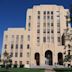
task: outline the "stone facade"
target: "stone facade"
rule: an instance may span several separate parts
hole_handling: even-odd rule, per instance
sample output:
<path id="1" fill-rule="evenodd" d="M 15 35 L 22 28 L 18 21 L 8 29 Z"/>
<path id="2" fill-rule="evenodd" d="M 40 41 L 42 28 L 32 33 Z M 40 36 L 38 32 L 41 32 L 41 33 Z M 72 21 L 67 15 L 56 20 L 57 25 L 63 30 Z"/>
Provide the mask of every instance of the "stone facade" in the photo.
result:
<path id="1" fill-rule="evenodd" d="M 22 64 L 26 67 L 48 65 L 63 65 L 63 61 L 64 57 L 63 59 L 64 45 L 62 43 L 62 36 L 64 32 L 64 31 L 67 27 L 68 26 L 67 24 L 69 23 L 67 23 L 69 19 L 69 11 L 68 9 L 64 9 L 64 7 L 63 6 L 53 5 L 36 5 L 38 6 L 33 6 L 33 8 L 27 10 L 26 21 L 26 29 L 22 28 L 8 28 L 8 30 L 4 32 L 3 44 L 2 53 L 2 55 L 5 50 L 8 52 L 8 53 L 12 55 L 12 63 L 14 64 L 18 64 L 19 67 L 21 63 Z M 2 57 L 3 59 L 3 56 Z"/>

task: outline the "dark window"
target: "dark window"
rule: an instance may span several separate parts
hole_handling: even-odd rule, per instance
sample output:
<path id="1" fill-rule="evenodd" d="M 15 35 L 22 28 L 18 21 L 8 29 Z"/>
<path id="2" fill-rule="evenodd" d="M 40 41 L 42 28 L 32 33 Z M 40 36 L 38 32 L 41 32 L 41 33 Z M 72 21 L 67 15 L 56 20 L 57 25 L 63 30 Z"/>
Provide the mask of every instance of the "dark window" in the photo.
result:
<path id="1" fill-rule="evenodd" d="M 38 16 L 38 19 L 40 19 L 40 16 Z"/>
<path id="2" fill-rule="evenodd" d="M 53 23 L 51 23 L 51 26 L 53 26 Z"/>
<path id="3" fill-rule="evenodd" d="M 40 37 L 37 37 L 38 40 Z"/>
<path id="4" fill-rule="evenodd" d="M 44 19 L 46 19 L 46 16 L 44 16 Z"/>
<path id="5" fill-rule="evenodd" d="M 13 57 L 13 53 L 11 51 L 11 57 Z"/>
<path id="6" fill-rule="evenodd" d="M 11 44 L 11 49 L 13 49 L 13 44 Z"/>
<path id="7" fill-rule="evenodd" d="M 20 57 L 24 56 L 22 55 L 24 54 L 20 53 Z"/>
<path id="8" fill-rule="evenodd" d="M 47 14 L 49 14 L 49 11 L 47 11 Z"/>
<path id="9" fill-rule="evenodd" d="M 31 48 L 30 47 L 29 43 L 27 46 L 27 49 Z"/>
<path id="10" fill-rule="evenodd" d="M 43 23 L 43 26 L 46 27 L 46 23 Z"/>
<path id="11" fill-rule="evenodd" d="M 51 17 L 47 16 L 47 20 L 48 19 Z"/>
<path id="12" fill-rule="evenodd" d="M 38 27 L 40 27 L 39 23 L 37 26 Z"/>
<path id="13" fill-rule="evenodd" d="M 50 30 L 48 28 L 47 33 L 50 33 Z"/>
<path id="14" fill-rule="evenodd" d="M 68 46 L 69 49 L 71 47 L 69 43 Z"/>
<path id="15" fill-rule="evenodd" d="M 40 14 L 40 11 L 38 11 L 38 14 Z"/>
<path id="16" fill-rule="evenodd" d="M 58 37 L 58 42 L 60 42 L 60 37 Z"/>
<path id="17" fill-rule="evenodd" d="M 22 65 L 22 61 L 20 61 L 20 65 Z"/>
<path id="18" fill-rule="evenodd" d="M 46 30 L 43 30 L 43 33 L 46 33 Z"/>
<path id="19" fill-rule="evenodd" d="M 20 48 L 23 49 L 23 44 L 22 45 L 21 43 Z"/>
<path id="20" fill-rule="evenodd" d="M 29 21 L 31 18 L 31 16 L 29 16 Z"/>
<path id="21" fill-rule="evenodd" d="M 44 11 L 44 16 L 46 13 L 46 11 Z"/>
<path id="22" fill-rule="evenodd" d="M 62 45 L 65 45 L 65 37 L 63 33 L 62 38 Z"/>
<path id="23" fill-rule="evenodd" d="M 60 31 L 57 31 L 57 33 L 60 33 Z"/>
<path id="24" fill-rule="evenodd" d="M 51 14 L 53 14 L 53 11 L 51 11 Z"/>
<path id="25" fill-rule="evenodd" d="M 18 49 L 18 44 L 16 44 L 16 49 Z"/>
<path id="26" fill-rule="evenodd" d="M 53 29 L 52 31 L 51 29 L 51 33 L 54 33 Z"/>
<path id="27" fill-rule="evenodd" d="M 70 50 L 68 50 L 68 55 L 70 55 Z"/>
<path id="28" fill-rule="evenodd" d="M 18 57 L 18 53 L 15 53 L 15 57 Z"/>
<path id="29" fill-rule="evenodd" d="M 47 23 L 48 27 L 50 26 L 50 23 Z"/>
<path id="30" fill-rule="evenodd" d="M 43 42 L 46 42 L 46 37 L 43 37 Z"/>
<path id="31" fill-rule="evenodd" d="M 29 52 L 27 52 L 27 57 L 29 57 Z"/>
<path id="32" fill-rule="evenodd" d="M 29 64 L 29 61 L 27 61 L 27 64 Z"/>
<path id="33" fill-rule="evenodd" d="M 6 43 L 4 48 L 7 49 L 7 45 Z"/>
<path id="34" fill-rule="evenodd" d="M 15 64 L 17 64 L 17 61 L 15 61 Z"/>
<path id="35" fill-rule="evenodd" d="M 53 19 L 53 16 L 51 16 L 51 19 Z"/>
<path id="36" fill-rule="evenodd" d="M 38 28 L 37 33 L 40 33 L 40 29 L 39 30 Z"/>
<path id="37" fill-rule="evenodd" d="M 30 21 L 28 25 L 30 28 Z"/>

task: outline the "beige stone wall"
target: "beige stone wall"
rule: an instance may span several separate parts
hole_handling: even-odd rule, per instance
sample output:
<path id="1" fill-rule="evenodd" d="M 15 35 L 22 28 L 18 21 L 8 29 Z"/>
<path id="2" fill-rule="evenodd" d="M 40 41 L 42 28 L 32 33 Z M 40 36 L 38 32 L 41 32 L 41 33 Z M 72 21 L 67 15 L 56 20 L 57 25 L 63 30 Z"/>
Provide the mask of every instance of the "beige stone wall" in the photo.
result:
<path id="1" fill-rule="evenodd" d="M 57 56 L 59 52 L 63 53 L 63 48 L 64 48 L 61 44 L 61 37 L 64 31 L 65 28 L 66 30 L 66 17 L 65 17 L 69 11 L 68 9 L 64 9 L 64 7 L 63 6 L 51 5 L 39 5 L 37 6 L 33 6 L 33 8 L 27 10 L 26 19 L 26 30 L 22 28 L 10 28 L 6 31 L 4 33 L 3 44 L 2 53 L 3 53 L 5 49 L 4 50 L 4 45 L 6 42 L 8 46 L 7 51 L 9 52 L 11 51 L 10 48 L 11 37 L 13 33 L 14 36 L 19 35 L 19 36 L 24 35 L 23 43 L 24 47 L 22 51 L 23 52 L 23 56 L 24 57 L 20 58 L 21 57 L 15 58 L 15 56 L 12 58 L 13 62 L 13 65 L 15 61 L 18 61 L 18 65 L 19 65 L 19 61 L 23 61 L 23 64 L 26 66 L 36 65 L 36 60 L 34 59 L 35 55 L 36 52 L 37 54 L 37 51 L 40 55 L 40 65 L 45 65 L 45 53 L 48 49 L 49 50 L 52 52 L 53 61 L 53 65 L 56 63 L 58 63 L 58 56 Z M 39 27 L 40 31 L 40 34 L 37 34 L 37 28 L 38 30 L 37 23 L 37 22 L 40 22 L 40 29 Z M 43 31 L 44 27 L 43 25 L 44 21 L 46 24 L 46 28 L 45 26 L 46 33 L 44 35 Z M 58 29 L 57 27 L 57 23 L 59 20 L 60 26 L 59 25 L 60 33 L 57 33 Z M 38 15 L 38 11 L 40 11 L 40 21 L 38 21 L 37 17 Z M 43 15 L 44 17 L 43 13 L 44 11 L 46 12 L 46 19 L 44 20 Z M 40 41 L 41 42 L 37 43 L 37 39 L 38 35 L 40 37 Z M 5 37 L 6 33 L 9 37 L 8 36 L 8 40 L 5 41 Z M 43 37 L 45 36 L 47 41 L 44 43 L 43 41 Z M 50 29 L 50 34 L 47 34 L 47 29 Z M 48 36 L 50 36 L 50 42 L 48 42 L 47 37 Z M 50 23 L 50 27 L 47 26 L 48 21 Z M 54 33 L 52 35 L 51 31 L 53 28 Z M 28 50 L 27 47 L 28 43 L 30 46 L 30 47 Z M 30 36 L 30 40 L 28 42 L 28 35 Z M 58 35 L 60 38 L 60 42 L 58 42 Z M 52 41 L 52 37 L 54 37 L 54 42 Z M 18 49 L 18 54 L 20 53 L 20 49 Z M 29 53 L 29 57 L 27 57 L 27 52 Z M 50 13 L 50 14 L 47 15 L 47 14 L 48 10 Z M 15 41 L 16 41 L 14 38 L 14 45 L 16 44 Z M 53 27 L 51 27 L 51 23 L 53 23 Z M 15 46 L 13 52 L 15 54 Z M 50 18 L 51 19 L 48 19 L 47 18 L 48 15 Z M 51 13 L 52 10 L 53 14 L 54 15 L 50 15 L 52 14 Z M 19 46 L 20 44 L 20 40 L 18 44 Z M 27 64 L 27 61 L 29 61 L 29 64 Z M 52 16 L 54 17 L 53 18 L 52 20 L 51 17 Z M 29 16 L 31 17 L 29 20 Z M 57 17 L 58 15 L 59 17 L 59 18 Z M 30 26 L 29 24 L 30 22 Z"/>

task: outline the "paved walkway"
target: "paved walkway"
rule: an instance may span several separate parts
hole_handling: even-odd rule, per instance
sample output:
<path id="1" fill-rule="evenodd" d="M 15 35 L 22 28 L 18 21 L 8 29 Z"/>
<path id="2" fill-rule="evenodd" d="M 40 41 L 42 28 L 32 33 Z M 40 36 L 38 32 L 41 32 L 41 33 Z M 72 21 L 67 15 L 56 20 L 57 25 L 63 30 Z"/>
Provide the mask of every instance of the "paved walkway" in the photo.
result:
<path id="1" fill-rule="evenodd" d="M 45 72 L 57 72 L 52 69 L 46 69 Z"/>

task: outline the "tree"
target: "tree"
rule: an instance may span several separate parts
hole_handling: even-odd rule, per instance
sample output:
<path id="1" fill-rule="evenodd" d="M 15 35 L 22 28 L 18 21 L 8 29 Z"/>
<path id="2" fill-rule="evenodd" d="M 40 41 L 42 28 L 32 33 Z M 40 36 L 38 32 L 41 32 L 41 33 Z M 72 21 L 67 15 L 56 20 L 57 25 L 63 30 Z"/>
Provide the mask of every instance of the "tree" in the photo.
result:
<path id="1" fill-rule="evenodd" d="M 11 57 L 12 56 L 8 54 L 6 50 L 3 54 L 4 57 L 3 62 L 4 66 L 5 64 L 5 68 L 9 68 L 9 65 L 12 65 L 12 60 L 10 59 Z"/>
<path id="2" fill-rule="evenodd" d="M 72 59 L 72 55 L 66 55 L 64 59 L 64 62 L 70 62 Z"/>

